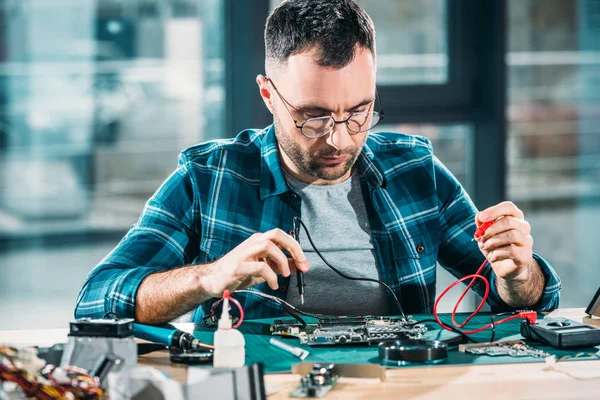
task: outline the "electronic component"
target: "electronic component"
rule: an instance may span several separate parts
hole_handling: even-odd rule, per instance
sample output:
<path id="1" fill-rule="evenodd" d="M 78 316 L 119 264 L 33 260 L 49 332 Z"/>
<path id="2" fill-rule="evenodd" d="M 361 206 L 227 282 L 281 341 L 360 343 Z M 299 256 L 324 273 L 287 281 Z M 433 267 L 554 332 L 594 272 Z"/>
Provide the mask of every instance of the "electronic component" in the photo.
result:
<path id="1" fill-rule="evenodd" d="M 347 378 L 367 378 L 378 379 L 381 381 L 386 381 L 386 370 L 383 366 L 376 364 L 368 364 L 360 363 L 356 364 L 346 363 L 340 363 L 334 365 L 335 374 Z M 315 364 L 310 362 L 302 362 L 292 365 L 291 371 L 293 374 L 304 376 L 313 370 Z"/>
<path id="2" fill-rule="evenodd" d="M 82 337 L 106 337 L 121 338 L 133 336 L 133 324 L 134 320 L 130 318 L 118 319 L 95 319 L 81 318 L 70 323 L 70 329 L 69 336 Z"/>
<path id="3" fill-rule="evenodd" d="M 551 354 L 541 350 L 530 347 L 523 340 L 512 340 L 513 341 L 479 343 L 460 345 L 459 347 L 459 351 L 478 355 L 499 356 L 522 357 L 526 357 L 545 358 L 552 355 Z"/>
<path id="4" fill-rule="evenodd" d="M 448 345 L 444 342 L 436 340 L 408 339 L 398 340 L 381 342 L 378 346 L 378 351 L 380 360 L 385 363 L 391 362 L 396 364 L 415 363 L 413 362 L 424 363 L 437 363 L 447 359 L 448 353 Z"/>
<path id="5" fill-rule="evenodd" d="M 470 349 L 479 348 L 495 347 L 502 346 L 511 346 L 517 344 L 525 344 L 524 340 L 506 340 L 508 341 L 486 342 L 471 343 L 465 344 L 460 344 L 458 347 L 458 351 L 465 352 Z"/>
<path id="6" fill-rule="evenodd" d="M 170 348 L 170 361 L 174 363 L 179 363 L 192 365 L 197 364 L 209 363 L 212 362 L 214 353 L 212 350 L 203 351 L 197 350 L 183 350 L 175 348 Z"/>
<path id="7" fill-rule="evenodd" d="M 325 396 L 334 386 L 339 378 L 339 374 L 336 373 L 334 363 L 326 366 L 315 364 L 310 372 L 301 378 L 300 382 L 300 386 L 295 389 L 290 395 L 290 397 L 303 398 L 319 398 Z"/>
<path id="8" fill-rule="evenodd" d="M 106 384 L 109 372 L 117 372 L 127 369 L 131 369 L 137 367 L 137 345 L 134 336 L 134 320 L 129 318 L 117 319 L 94 319 L 82 318 L 71 322 L 68 340 L 60 359 L 60 367 L 78 367 L 98 374 L 102 385 Z"/>
<path id="9" fill-rule="evenodd" d="M 526 338 L 530 340 L 538 341 L 559 349 L 593 347 L 600 344 L 600 329 L 571 320 L 563 318 L 545 318 L 532 324 L 524 320 L 521 325 L 521 334 Z"/>
<path id="10" fill-rule="evenodd" d="M 320 319 L 317 324 L 308 324 L 305 328 L 298 324 L 288 324 L 276 319 L 270 329 L 272 335 L 294 336 L 299 338 L 301 343 L 311 346 L 338 345 L 373 345 L 386 340 L 405 339 L 420 339 L 427 330 L 426 326 L 411 319 L 407 320 L 397 318 L 374 317 L 345 317 Z"/>
<path id="11" fill-rule="evenodd" d="M 273 324 L 269 326 L 269 331 L 272 335 L 300 337 L 300 335 L 304 333 L 302 330 L 304 327 L 296 322 L 298 321 L 289 319 L 285 320 L 275 319 Z M 307 329 L 313 329 L 317 326 L 313 324 L 314 325 L 307 325 Z"/>
<path id="12" fill-rule="evenodd" d="M 42 359 L 38 358 L 35 348 L 30 347 L 22 348 L 16 348 L 0 345 L 0 398 L 20 399 L 25 398 L 48 399 L 77 399 L 96 400 L 104 398 L 104 392 L 101 387 L 99 378 L 82 369 L 71 366 L 57 367 L 53 365 L 47 365 Z M 13 384 L 2 384 L 9 381 Z"/>

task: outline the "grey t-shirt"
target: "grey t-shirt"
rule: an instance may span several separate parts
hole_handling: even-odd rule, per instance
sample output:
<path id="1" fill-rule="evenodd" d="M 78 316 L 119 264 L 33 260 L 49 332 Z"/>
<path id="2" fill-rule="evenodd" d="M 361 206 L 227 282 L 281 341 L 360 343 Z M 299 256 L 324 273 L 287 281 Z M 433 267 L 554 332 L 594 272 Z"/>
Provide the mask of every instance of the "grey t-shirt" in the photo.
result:
<path id="1" fill-rule="evenodd" d="M 284 174 L 289 184 L 301 197 L 301 218 L 307 227 L 316 246 L 329 263 L 348 276 L 380 279 L 365 205 L 358 174 L 355 171 L 349 179 L 339 184 L 319 186 L 306 184 L 286 174 Z M 305 274 L 305 304 L 301 305 L 294 273 L 289 285 L 286 300 L 303 311 L 333 315 L 390 315 L 391 311 L 389 300 L 384 287 L 374 282 L 353 281 L 345 279 L 326 266 L 313 249 L 309 242 L 304 229 L 300 228 L 300 244 L 311 266 L 310 271 Z"/>

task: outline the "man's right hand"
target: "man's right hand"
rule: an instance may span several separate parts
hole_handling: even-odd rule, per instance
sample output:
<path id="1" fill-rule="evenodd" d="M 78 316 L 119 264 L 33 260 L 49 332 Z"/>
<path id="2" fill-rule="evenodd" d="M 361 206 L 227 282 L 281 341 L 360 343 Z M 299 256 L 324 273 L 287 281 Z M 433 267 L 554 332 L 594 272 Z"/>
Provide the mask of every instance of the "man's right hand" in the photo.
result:
<path id="1" fill-rule="evenodd" d="M 277 274 L 287 277 L 298 269 L 303 272 L 307 272 L 310 267 L 302 250 L 299 243 L 281 229 L 275 229 L 262 233 L 254 234 L 220 259 L 212 264 L 210 273 L 204 277 L 204 291 L 214 297 L 222 297 L 224 290 L 234 291 L 256 285 L 266 281 L 271 289 L 276 290 L 278 286 Z M 281 249 L 286 251 L 293 257 L 288 259 Z"/>

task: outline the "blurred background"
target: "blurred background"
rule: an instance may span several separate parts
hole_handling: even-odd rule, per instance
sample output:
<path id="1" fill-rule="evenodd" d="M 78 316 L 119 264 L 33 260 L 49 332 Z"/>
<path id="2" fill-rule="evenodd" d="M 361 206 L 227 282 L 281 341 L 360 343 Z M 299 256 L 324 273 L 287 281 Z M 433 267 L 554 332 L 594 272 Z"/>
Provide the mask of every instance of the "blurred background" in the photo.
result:
<path id="1" fill-rule="evenodd" d="M 212 138 L 231 137 L 244 128 L 264 126 L 271 122 L 255 88 L 254 76 L 263 72 L 264 50 L 262 36 L 266 16 L 279 2 L 270 0 L 0 0 L 0 329 L 46 328 L 64 327 L 72 317 L 75 299 L 87 273 L 113 248 L 141 212 L 145 202 L 176 166 L 178 153 L 186 147 Z M 377 129 L 424 135 L 432 140 L 436 154 L 463 183 L 480 209 L 509 198 L 522 208 L 533 228 L 534 250 L 552 263 L 563 280 L 562 307 L 586 307 L 600 283 L 600 0 L 498 0 L 490 3 L 473 0 L 358 0 L 374 20 L 377 31 L 378 86 L 387 119 Z M 451 282 L 448 275 L 440 271 L 440 286 Z M 472 309 L 473 298 L 464 308 Z"/>

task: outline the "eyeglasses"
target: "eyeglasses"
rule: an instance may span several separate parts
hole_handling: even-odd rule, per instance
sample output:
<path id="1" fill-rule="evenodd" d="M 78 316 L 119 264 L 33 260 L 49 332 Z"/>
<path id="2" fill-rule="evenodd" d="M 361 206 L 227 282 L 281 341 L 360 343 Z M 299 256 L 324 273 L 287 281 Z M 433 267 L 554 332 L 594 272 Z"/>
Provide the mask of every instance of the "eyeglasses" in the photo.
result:
<path id="1" fill-rule="evenodd" d="M 364 111 L 352 113 L 347 119 L 338 121 L 330 116 L 325 116 L 309 118 L 300 124 L 293 116 L 288 106 L 301 113 L 302 111 L 288 102 L 281 94 L 271 79 L 267 78 L 284 104 L 287 111 L 295 125 L 306 138 L 318 138 L 329 134 L 333 129 L 336 124 L 346 123 L 350 135 L 369 131 L 379 123 L 384 118 L 384 114 L 378 94 L 376 91 L 376 100 L 379 102 L 381 111 Z"/>

